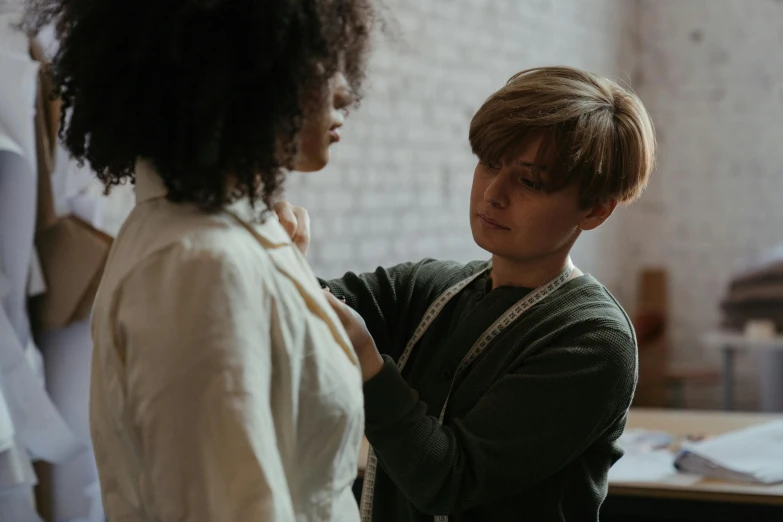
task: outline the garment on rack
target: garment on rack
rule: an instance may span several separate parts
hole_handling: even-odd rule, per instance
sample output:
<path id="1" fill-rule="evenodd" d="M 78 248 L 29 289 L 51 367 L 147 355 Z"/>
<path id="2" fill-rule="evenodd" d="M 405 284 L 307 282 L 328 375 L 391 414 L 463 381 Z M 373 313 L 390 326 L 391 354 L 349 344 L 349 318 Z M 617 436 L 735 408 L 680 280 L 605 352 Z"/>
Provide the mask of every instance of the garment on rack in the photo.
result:
<path id="1" fill-rule="evenodd" d="M 45 395 L 40 377 L 41 358 L 32 342 L 26 311 L 26 279 L 32 247 L 34 216 L 24 219 L 25 204 L 34 213 L 35 179 L 29 171 L 29 163 L 24 159 L 23 152 L 0 126 L 0 521 L 39 522 L 32 498 L 32 491 L 36 478 L 28 451 L 29 441 L 21 436 L 32 418 L 24 409 L 27 400 L 26 391 L 32 388 L 34 394 Z"/>
<path id="2" fill-rule="evenodd" d="M 32 491 L 37 479 L 30 460 L 38 458 L 54 462 L 65 459 L 82 447 L 49 398 L 44 385 L 42 356 L 33 341 L 27 310 L 30 268 L 34 264 L 33 241 L 36 225 L 37 175 L 37 151 L 34 128 L 35 105 L 39 65 L 29 58 L 27 38 L 15 31 L 12 24 L 18 20 L 18 13 L 10 13 L 0 10 L 0 145 L 0 286 L 0 521 L 38 522 Z"/>
<path id="3" fill-rule="evenodd" d="M 50 473 L 53 520 L 61 521 L 100 522 L 104 520 L 97 469 L 90 441 L 88 412 L 89 398 L 90 366 L 92 355 L 92 342 L 90 337 L 89 320 L 70 324 L 67 328 L 42 333 L 39 338 L 39 345 L 46 362 L 46 374 L 47 388 L 56 406 L 73 430 L 78 440 L 85 444 L 85 448 L 74 456 L 52 467 Z"/>
<path id="4" fill-rule="evenodd" d="M 47 387 L 55 405 L 84 448 L 72 456 L 46 469 L 51 503 L 46 508 L 52 519 L 61 522 L 104 522 L 104 516 L 96 465 L 89 433 L 88 418 L 88 399 L 92 344 L 90 337 L 88 316 L 92 304 L 94 287 L 101 275 L 103 261 L 111 240 L 107 234 L 114 234 L 134 203 L 132 187 L 117 187 L 108 198 L 103 195 L 103 186 L 96 182 L 89 166 L 79 166 L 56 139 L 61 105 L 48 94 L 52 87 L 42 78 L 43 96 L 38 97 L 38 111 L 35 122 L 39 172 L 39 202 L 37 243 L 41 261 L 38 269 L 32 264 L 30 294 L 42 296 L 32 301 L 38 325 L 37 339 L 45 361 Z M 31 45 L 31 55 L 45 66 L 46 58 L 44 50 L 56 46 L 52 31 L 45 29 Z"/>

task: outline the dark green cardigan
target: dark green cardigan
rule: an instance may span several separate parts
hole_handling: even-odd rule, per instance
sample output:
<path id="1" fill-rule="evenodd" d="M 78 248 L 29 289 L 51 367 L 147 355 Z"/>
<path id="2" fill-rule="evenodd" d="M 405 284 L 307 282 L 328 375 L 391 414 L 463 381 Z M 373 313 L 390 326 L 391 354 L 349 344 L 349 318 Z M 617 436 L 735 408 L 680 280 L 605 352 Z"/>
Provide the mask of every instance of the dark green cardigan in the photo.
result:
<path id="1" fill-rule="evenodd" d="M 445 289 L 487 266 L 486 262 L 459 263 L 424 260 L 362 275 L 346 274 L 342 279 L 322 282 L 361 314 L 387 362 L 380 373 L 365 384 L 366 435 L 379 457 L 372 519 L 377 522 L 431 522 L 434 514 L 448 514 L 451 521 L 595 521 L 607 492 L 607 470 L 623 453 L 616 441 L 623 431 L 637 376 L 636 338 L 627 315 L 607 290 L 589 275 L 570 281 L 503 331 L 456 382 L 442 427 L 437 420 L 457 366 L 480 334 L 514 303 L 526 295 L 530 289 L 503 287 L 492 290 L 488 277 L 483 275 L 452 299 L 419 342 L 401 375 L 394 363 L 429 306 Z"/>

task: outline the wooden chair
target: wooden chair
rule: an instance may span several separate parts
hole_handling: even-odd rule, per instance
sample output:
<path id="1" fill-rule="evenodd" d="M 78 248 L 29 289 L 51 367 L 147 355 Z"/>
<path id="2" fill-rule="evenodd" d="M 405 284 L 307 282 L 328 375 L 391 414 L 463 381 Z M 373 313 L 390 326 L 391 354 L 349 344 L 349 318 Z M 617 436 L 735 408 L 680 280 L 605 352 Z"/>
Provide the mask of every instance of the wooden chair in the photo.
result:
<path id="1" fill-rule="evenodd" d="M 633 406 L 654 407 L 685 407 L 685 392 L 687 386 L 708 386 L 720 384 L 721 373 L 716 368 L 672 366 L 670 360 L 670 344 L 668 332 L 669 315 L 668 286 L 668 278 L 665 269 L 653 268 L 644 270 L 640 273 L 638 285 L 637 310 L 632 319 L 637 335 L 639 350 L 639 381 Z"/>

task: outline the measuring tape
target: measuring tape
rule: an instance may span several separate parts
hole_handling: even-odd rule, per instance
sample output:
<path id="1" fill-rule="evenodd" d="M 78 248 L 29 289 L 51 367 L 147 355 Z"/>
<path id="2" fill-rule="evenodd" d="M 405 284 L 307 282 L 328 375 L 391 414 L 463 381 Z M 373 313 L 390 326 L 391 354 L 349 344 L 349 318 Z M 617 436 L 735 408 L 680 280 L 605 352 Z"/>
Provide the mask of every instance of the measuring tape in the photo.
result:
<path id="1" fill-rule="evenodd" d="M 557 277 L 532 291 L 516 303 L 489 327 L 481 335 L 461 361 L 455 373 L 439 417 L 439 423 L 443 424 L 445 414 L 454 383 L 461 372 L 471 365 L 488 346 L 492 340 L 527 311 L 550 295 L 562 285 L 583 274 L 573 264 L 569 257 L 565 268 Z M 396 365 L 400 371 L 404 368 L 416 344 L 449 301 L 462 290 L 480 276 L 490 269 L 491 265 L 449 288 L 430 305 L 398 360 Z M 372 447 L 370 447 L 364 477 L 360 504 L 361 518 L 362 522 L 372 522 L 373 497 L 377 470 L 377 458 Z M 435 522 L 448 522 L 448 516 L 440 515 L 434 517 Z"/>

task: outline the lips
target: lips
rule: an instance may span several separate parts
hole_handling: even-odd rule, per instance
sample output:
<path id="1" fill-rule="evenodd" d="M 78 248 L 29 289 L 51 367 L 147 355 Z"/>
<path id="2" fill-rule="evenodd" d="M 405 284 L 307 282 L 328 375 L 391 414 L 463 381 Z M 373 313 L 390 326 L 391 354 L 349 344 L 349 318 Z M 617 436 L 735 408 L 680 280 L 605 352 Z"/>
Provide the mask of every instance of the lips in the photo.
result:
<path id="1" fill-rule="evenodd" d="M 487 228 L 501 230 L 511 230 L 507 227 L 495 220 L 490 218 L 487 215 L 479 213 L 478 215 L 483 226 Z"/>
<path id="2" fill-rule="evenodd" d="M 343 124 L 334 124 L 330 129 L 328 133 L 331 142 L 334 143 L 339 142 L 341 138 L 340 128 Z"/>

